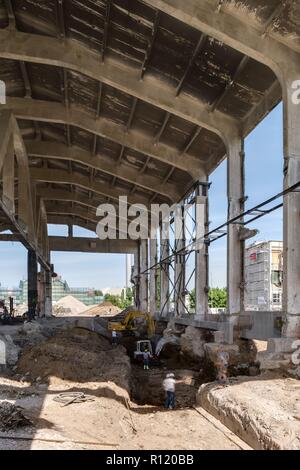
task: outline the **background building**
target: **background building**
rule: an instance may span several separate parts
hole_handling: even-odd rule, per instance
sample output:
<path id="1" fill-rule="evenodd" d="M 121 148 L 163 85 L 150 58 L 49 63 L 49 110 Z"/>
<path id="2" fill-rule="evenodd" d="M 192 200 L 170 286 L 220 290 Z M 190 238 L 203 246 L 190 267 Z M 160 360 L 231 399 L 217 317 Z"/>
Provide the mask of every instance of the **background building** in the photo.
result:
<path id="1" fill-rule="evenodd" d="M 245 263 L 245 279 L 246 283 L 245 298 L 246 310 L 280 310 L 282 307 L 282 282 L 283 272 L 282 259 L 283 243 L 280 241 L 267 241 L 265 242 L 257 242 L 251 245 L 246 248 Z"/>
<path id="2" fill-rule="evenodd" d="M 73 288 L 69 287 L 68 282 L 64 280 L 60 276 L 52 279 L 52 298 L 53 302 L 56 302 L 65 296 L 70 295 L 76 298 L 88 306 L 95 305 L 99 303 L 103 300 L 103 296 L 98 295 L 100 291 L 98 291 L 93 288 L 83 288 L 85 287 Z M 15 305 L 23 304 L 27 304 L 27 280 L 21 280 L 19 286 L 19 287 L 10 288 L 4 287 L 0 285 L 0 299 L 5 301 L 8 305 L 8 298 L 13 296 Z"/>

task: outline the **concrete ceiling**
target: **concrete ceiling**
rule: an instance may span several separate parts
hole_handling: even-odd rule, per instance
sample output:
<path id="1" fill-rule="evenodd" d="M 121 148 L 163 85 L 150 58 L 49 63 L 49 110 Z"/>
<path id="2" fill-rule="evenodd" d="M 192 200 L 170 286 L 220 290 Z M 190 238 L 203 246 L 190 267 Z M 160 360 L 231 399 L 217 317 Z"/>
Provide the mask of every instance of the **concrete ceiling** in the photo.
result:
<path id="1" fill-rule="evenodd" d="M 221 122 L 237 124 L 245 135 L 281 100 L 280 88 L 274 74 L 269 68 L 182 22 L 138 0 L 49 0 L 0 0 L 0 79 L 6 81 L 9 106 L 14 110 L 29 154 L 33 177 L 42 192 L 48 188 L 55 202 L 54 192 L 70 191 L 76 197 L 69 204 L 71 217 L 78 222 L 84 220 L 84 215 L 73 210 L 80 196 L 91 200 L 91 208 L 100 200 L 113 201 L 119 193 L 127 194 L 132 202 L 176 202 L 191 188 L 200 175 L 209 174 L 224 158 L 226 151 L 218 129 Z M 300 14 L 299 2 L 285 2 L 266 0 L 229 0 L 220 3 L 226 12 L 254 25 L 259 31 L 266 32 L 293 48 L 299 48 Z M 49 211 L 49 220 L 59 220 L 59 207 L 57 203 L 57 214 Z M 273 89 L 277 89 L 266 107 L 264 97 Z M 86 217 L 85 225 L 94 226 L 91 217 Z M 63 215 L 67 210 L 68 204 L 65 199 Z"/>

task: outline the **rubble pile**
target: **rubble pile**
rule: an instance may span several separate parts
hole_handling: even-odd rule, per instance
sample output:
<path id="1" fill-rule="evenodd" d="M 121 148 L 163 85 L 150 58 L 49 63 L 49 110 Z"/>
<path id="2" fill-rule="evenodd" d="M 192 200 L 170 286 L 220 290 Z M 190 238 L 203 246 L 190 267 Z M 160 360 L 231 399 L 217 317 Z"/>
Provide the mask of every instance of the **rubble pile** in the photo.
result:
<path id="1" fill-rule="evenodd" d="M 74 297 L 70 295 L 68 295 L 59 300 L 53 307 L 53 311 L 55 315 L 60 316 L 69 316 L 81 314 L 83 311 L 87 309 L 87 307 L 85 304 Z"/>
<path id="2" fill-rule="evenodd" d="M 21 408 L 7 401 L 0 402 L 0 431 L 5 432 L 16 429 L 22 427 L 31 426 L 32 422 L 26 417 L 25 417 Z"/>
<path id="3" fill-rule="evenodd" d="M 110 317 L 116 315 L 122 311 L 117 307 L 112 304 L 113 303 L 107 302 L 106 301 L 96 305 L 95 305 L 87 309 L 83 312 L 82 313 L 83 316 L 106 316 Z"/>

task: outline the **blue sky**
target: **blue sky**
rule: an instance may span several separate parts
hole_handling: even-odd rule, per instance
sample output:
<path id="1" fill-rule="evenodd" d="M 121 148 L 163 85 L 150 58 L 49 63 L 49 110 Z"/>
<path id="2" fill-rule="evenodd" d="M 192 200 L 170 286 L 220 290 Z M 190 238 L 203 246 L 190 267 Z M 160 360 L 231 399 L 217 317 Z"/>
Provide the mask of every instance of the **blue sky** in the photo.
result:
<path id="1" fill-rule="evenodd" d="M 282 136 L 282 105 L 280 105 L 247 137 L 245 146 L 246 158 L 246 194 L 249 198 L 246 204 L 246 208 L 252 207 L 282 190 L 283 149 Z M 74 253 L 52 253 L 52 259 L 56 272 L 62 275 L 72 287 L 94 287 L 98 288 L 113 287 L 123 287 L 125 283 L 126 269 L 125 255 L 114 255 Z M 20 279 L 26 278 L 26 250 L 19 243 L 0 242 L 0 254 L 2 267 L 0 281 L 3 286 L 12 287 L 17 285 Z M 211 229 L 226 221 L 227 212 L 226 161 L 224 161 L 211 176 L 212 185 L 210 191 L 210 213 Z M 226 286 L 226 237 L 212 244 L 210 248 L 210 286 Z M 254 223 L 252 227 L 260 230 L 259 235 L 250 241 L 271 239 L 276 240 L 282 240 L 282 211 L 279 210 Z M 59 227 L 49 227 L 49 234 L 66 235 L 66 229 Z M 75 236 L 91 235 L 91 233 L 79 228 L 74 231 Z"/>

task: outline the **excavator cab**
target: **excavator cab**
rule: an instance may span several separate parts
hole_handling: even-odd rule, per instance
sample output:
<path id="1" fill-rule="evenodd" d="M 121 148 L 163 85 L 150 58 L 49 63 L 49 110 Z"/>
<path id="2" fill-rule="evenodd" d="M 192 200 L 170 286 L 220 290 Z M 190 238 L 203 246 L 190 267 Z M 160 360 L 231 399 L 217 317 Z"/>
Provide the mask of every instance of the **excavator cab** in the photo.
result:
<path id="1" fill-rule="evenodd" d="M 150 365 L 154 366 L 158 366 L 160 365 L 160 361 L 157 356 L 153 351 L 153 349 L 152 344 L 150 340 L 141 340 L 136 342 L 136 348 L 134 352 L 134 360 L 139 363 L 143 362 L 143 354 L 145 351 L 149 351 L 150 355 Z"/>

